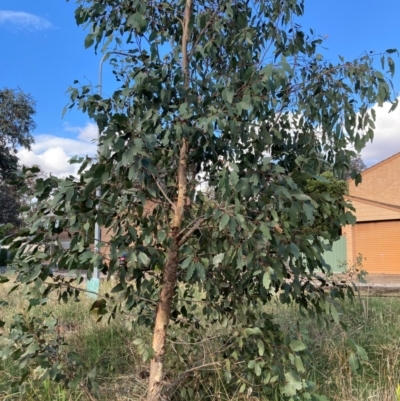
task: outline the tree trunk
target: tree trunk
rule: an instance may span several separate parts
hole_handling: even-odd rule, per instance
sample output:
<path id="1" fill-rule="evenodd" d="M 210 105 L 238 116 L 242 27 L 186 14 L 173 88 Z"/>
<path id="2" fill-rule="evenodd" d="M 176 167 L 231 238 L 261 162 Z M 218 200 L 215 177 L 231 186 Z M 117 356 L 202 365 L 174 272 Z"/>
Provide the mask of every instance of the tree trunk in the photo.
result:
<path id="1" fill-rule="evenodd" d="M 182 224 L 187 195 L 187 174 L 188 140 L 183 136 L 180 152 L 177 183 L 178 185 L 178 194 L 173 217 L 171 224 L 171 235 L 173 242 L 167 253 L 167 260 L 164 268 L 160 298 L 156 310 L 155 325 L 153 335 L 152 347 L 155 353 L 154 357 L 151 361 L 147 397 L 147 401 L 157 401 L 161 400 L 164 372 L 164 359 L 166 343 L 167 331 L 170 319 L 173 299 L 177 278 L 177 273 L 179 257 L 179 249 L 180 245 L 178 236 L 179 230 Z M 184 83 L 187 90 L 189 84 L 188 57 L 188 51 L 189 25 L 192 7 L 192 0 L 186 0 L 185 13 L 183 23 L 182 48 L 182 67 L 184 74 Z"/>
<path id="2" fill-rule="evenodd" d="M 169 251 L 167 257 L 168 259 L 164 271 L 160 299 L 157 307 L 155 325 L 153 335 L 153 341 L 152 345 L 155 355 L 150 364 L 150 369 L 147 398 L 147 401 L 156 401 L 160 399 L 162 388 L 164 372 L 164 359 L 166 342 L 167 328 L 169 324 L 172 303 L 176 282 L 176 277 L 178 262 L 178 249 L 175 245 Z"/>
<path id="3" fill-rule="evenodd" d="M 178 177 L 178 197 L 175 209 L 174 217 L 171 224 L 173 244 L 167 253 L 167 260 L 164 268 L 160 298 L 157 306 L 152 346 L 155 354 L 150 364 L 150 371 L 147 397 L 147 401 L 156 401 L 160 400 L 163 382 L 164 370 L 164 359 L 166 343 L 167 330 L 171 314 L 172 303 L 176 284 L 179 255 L 179 242 L 178 233 L 182 222 L 187 190 L 187 140 L 184 138 L 180 154 L 180 163 Z"/>

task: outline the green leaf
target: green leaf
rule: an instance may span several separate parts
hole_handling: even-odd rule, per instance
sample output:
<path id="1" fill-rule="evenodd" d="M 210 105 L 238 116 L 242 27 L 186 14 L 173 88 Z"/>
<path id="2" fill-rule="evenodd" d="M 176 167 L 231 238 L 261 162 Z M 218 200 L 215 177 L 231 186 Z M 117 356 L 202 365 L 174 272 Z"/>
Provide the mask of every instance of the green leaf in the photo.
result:
<path id="1" fill-rule="evenodd" d="M 294 361 L 295 359 L 295 365 L 297 369 L 297 371 L 301 373 L 305 373 L 306 371 L 304 367 L 303 361 L 299 355 L 296 355 Z"/>
<path id="2" fill-rule="evenodd" d="M 149 266 L 151 260 L 150 259 L 145 253 L 141 252 L 139 252 L 138 259 L 139 262 L 143 265 L 147 267 L 148 266 Z"/>
<path id="3" fill-rule="evenodd" d="M 258 352 L 259 356 L 264 356 L 265 348 L 264 342 L 260 339 L 258 339 L 257 342 Z"/>
<path id="4" fill-rule="evenodd" d="M 368 356 L 364 348 L 360 346 L 357 345 L 356 348 L 357 355 L 363 360 L 366 361 L 368 361 Z"/>
<path id="5" fill-rule="evenodd" d="M 223 215 L 219 223 L 219 231 L 222 231 L 229 222 L 230 218 L 230 216 L 226 214 L 223 214 Z"/>
<path id="6" fill-rule="evenodd" d="M 340 320 L 339 315 L 336 309 L 333 304 L 330 307 L 331 315 L 335 323 L 339 323 Z"/>
<path id="7" fill-rule="evenodd" d="M 112 288 L 111 293 L 116 293 L 124 291 L 125 289 L 124 285 L 121 283 L 118 284 L 114 287 Z"/>
<path id="8" fill-rule="evenodd" d="M 304 194 L 293 194 L 293 197 L 299 200 L 304 201 L 310 201 L 311 199 L 310 197 Z"/>
<path id="9" fill-rule="evenodd" d="M 213 265 L 217 267 L 218 267 L 220 263 L 224 260 L 225 254 L 226 253 L 221 253 L 214 256 L 213 261 Z"/>
<path id="10" fill-rule="evenodd" d="M 164 242 L 166 238 L 166 234 L 164 230 L 162 230 L 157 233 L 157 238 L 160 243 L 163 243 Z"/>
<path id="11" fill-rule="evenodd" d="M 68 359 L 72 361 L 75 365 L 80 366 L 85 366 L 85 365 L 81 357 L 78 353 L 74 352 L 69 352 L 68 355 Z"/>
<path id="12" fill-rule="evenodd" d="M 144 31 L 144 30 L 147 26 L 147 22 L 143 15 L 139 13 L 134 13 L 129 16 L 127 20 L 127 25 L 132 27 L 138 30 L 139 31 Z"/>
<path id="13" fill-rule="evenodd" d="M 355 353 L 351 353 L 351 354 L 349 357 L 349 364 L 351 369 L 353 373 L 357 374 L 360 367 L 358 358 Z"/>
<path id="14" fill-rule="evenodd" d="M 26 349 L 25 353 L 20 357 L 23 358 L 27 356 L 31 356 L 31 355 L 36 353 L 39 349 L 39 345 L 35 342 L 32 342 Z"/>
<path id="15" fill-rule="evenodd" d="M 0 276 L 0 284 L 5 283 L 10 281 L 8 277 L 1 275 Z"/>
<path id="16" fill-rule="evenodd" d="M 204 280 L 205 278 L 205 271 L 204 267 L 202 263 L 195 263 L 195 267 L 197 275 L 200 279 L 200 280 Z"/>
<path id="17" fill-rule="evenodd" d="M 186 269 L 192 262 L 193 259 L 192 256 L 187 257 L 181 264 L 181 267 L 182 269 Z"/>
<path id="18" fill-rule="evenodd" d="M 260 227 L 260 229 L 263 234 L 266 238 L 268 240 L 270 240 L 272 238 L 271 235 L 270 228 L 267 223 L 263 222 L 261 222 Z"/>
<path id="19" fill-rule="evenodd" d="M 192 279 L 193 274 L 196 269 L 196 264 L 192 263 L 187 270 L 185 278 L 185 281 L 190 281 L 191 277 Z"/>
<path id="20" fill-rule="evenodd" d="M 297 375 L 293 372 L 287 372 L 289 373 L 285 373 L 285 378 L 287 383 L 284 388 L 283 393 L 285 395 L 289 397 L 295 396 L 296 395 L 298 391 L 302 390 L 303 387 L 301 382 Z"/>
<path id="21" fill-rule="evenodd" d="M 90 309 L 91 311 L 95 309 L 99 309 L 99 310 L 105 307 L 106 305 L 106 300 L 103 298 L 96 300 L 92 305 Z"/>
<path id="22" fill-rule="evenodd" d="M 238 107 L 239 106 L 244 110 L 250 110 L 251 108 L 251 104 L 247 102 L 243 101 L 242 101 L 238 103 Z"/>
<path id="23" fill-rule="evenodd" d="M 302 341 L 298 340 L 292 340 L 290 344 L 290 349 L 291 347 L 292 351 L 297 352 L 303 351 L 308 348 L 307 347 Z"/>
<path id="24" fill-rule="evenodd" d="M 230 104 L 233 102 L 234 90 L 233 88 L 228 86 L 228 87 L 223 90 L 222 93 L 222 99 L 226 102 Z"/>
<path id="25" fill-rule="evenodd" d="M 145 343 L 143 339 L 139 338 L 137 338 L 133 340 L 133 344 L 137 346 L 143 345 Z"/>
<path id="26" fill-rule="evenodd" d="M 86 49 L 92 46 L 94 42 L 95 36 L 94 34 L 88 34 L 85 39 L 84 44 Z"/>
<path id="27" fill-rule="evenodd" d="M 236 186 L 239 181 L 239 179 L 238 175 L 236 171 L 231 171 L 230 174 L 230 180 L 232 184 L 232 186 Z"/>
<path id="28" fill-rule="evenodd" d="M 271 283 L 271 275 L 269 271 L 267 272 L 268 271 L 264 272 L 263 277 L 262 283 L 265 289 L 269 290 Z"/>

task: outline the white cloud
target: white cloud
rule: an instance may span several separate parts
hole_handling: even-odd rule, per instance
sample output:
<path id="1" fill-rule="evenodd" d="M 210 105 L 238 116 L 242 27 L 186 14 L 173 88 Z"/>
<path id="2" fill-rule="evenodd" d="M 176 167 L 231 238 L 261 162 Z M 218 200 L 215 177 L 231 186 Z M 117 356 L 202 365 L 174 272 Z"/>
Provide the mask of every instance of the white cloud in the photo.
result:
<path id="1" fill-rule="evenodd" d="M 78 137 L 79 139 L 84 141 L 91 142 L 98 139 L 98 128 L 96 124 L 92 123 L 89 123 L 85 125 L 87 126 L 82 127 L 78 127 L 70 126 L 66 123 L 65 129 L 66 131 L 78 133 Z"/>
<path id="2" fill-rule="evenodd" d="M 97 124 L 89 123 L 82 127 L 74 127 L 66 126 L 66 131 L 78 133 L 77 138 L 68 138 L 51 135 L 39 135 L 35 136 L 35 143 L 30 151 L 24 149 L 20 149 L 17 154 L 20 160 L 20 164 L 28 166 L 38 165 L 46 172 L 60 177 L 64 177 L 76 173 L 79 167 L 75 164 L 72 165 L 67 162 L 75 155 L 83 156 L 88 155 L 94 155 L 96 151 L 96 143 L 92 140 L 97 137 Z"/>
<path id="3" fill-rule="evenodd" d="M 382 107 L 376 107 L 376 125 L 373 143 L 368 143 L 366 147 L 362 150 L 361 154 L 365 163 L 370 166 L 379 162 L 399 152 L 400 152 L 400 106 L 390 114 L 389 111 L 391 104 L 387 103 Z"/>
<path id="4" fill-rule="evenodd" d="M 29 13 L 17 11 L 5 10 L 0 10 L 0 24 L 10 25 L 14 28 L 21 29 L 25 29 L 33 31 L 48 29 L 52 27 L 52 23 L 47 20 L 43 18 Z"/>

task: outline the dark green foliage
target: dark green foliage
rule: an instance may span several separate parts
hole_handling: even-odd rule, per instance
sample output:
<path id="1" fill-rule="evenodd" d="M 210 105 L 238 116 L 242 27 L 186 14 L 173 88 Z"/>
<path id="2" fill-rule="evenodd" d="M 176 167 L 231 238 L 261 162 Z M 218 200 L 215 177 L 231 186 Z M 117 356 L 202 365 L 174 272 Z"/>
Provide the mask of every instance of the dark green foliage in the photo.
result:
<path id="1" fill-rule="evenodd" d="M 20 200 L 16 190 L 8 185 L 8 181 L 14 178 L 18 168 L 17 146 L 21 146 L 29 150 L 34 141 L 32 133 L 36 125 L 33 120 L 35 112 L 35 101 L 28 95 L 19 90 L 3 89 L 0 92 L 0 224 L 11 223 L 15 225 L 19 224 L 19 214 Z"/>
<path id="2" fill-rule="evenodd" d="M 15 188 L 5 183 L 0 183 L 0 224 L 5 224 L 10 223 L 16 225 L 18 225 L 20 221 L 19 217 L 20 211 L 19 212 L 20 205 L 19 196 L 16 192 Z"/>
<path id="3" fill-rule="evenodd" d="M 367 167 L 362 158 L 361 154 L 358 153 L 358 154 L 352 157 L 351 157 L 348 171 L 344 173 L 343 178 L 344 179 L 346 180 L 351 178 L 358 174 L 362 173 Z"/>
<path id="4" fill-rule="evenodd" d="M 316 210 L 316 218 L 313 226 L 308 229 L 307 233 L 311 233 L 315 235 L 321 235 L 329 239 L 334 240 L 338 238 L 340 234 L 340 228 L 347 223 L 354 223 L 350 214 L 345 214 L 345 209 L 353 210 L 351 204 L 345 201 L 344 196 L 347 192 L 347 184 L 345 181 L 336 179 L 330 171 L 322 172 L 320 179 L 308 179 L 304 187 L 304 192 L 309 195 L 312 200 L 315 201 L 318 206 Z"/>
<path id="5" fill-rule="evenodd" d="M 390 80 L 374 68 L 374 54 L 366 54 L 355 60 L 336 63 L 325 60 L 317 51 L 323 40 L 304 31 L 292 21 L 301 17 L 304 11 L 303 1 L 290 0 L 246 1 L 194 1 L 188 36 L 189 75 L 185 77 L 181 63 L 183 55 L 181 18 L 185 3 L 117 0 L 98 1 L 78 0 L 76 22 L 90 28 L 84 46 L 96 48 L 105 41 L 104 50 L 124 47 L 124 55 L 109 54 L 118 87 L 110 98 L 101 98 L 87 86 L 70 88 L 71 103 L 96 121 L 101 132 L 99 157 L 95 161 L 82 158 L 79 177 L 38 179 L 35 191 L 38 204 L 29 229 L 20 230 L 12 244 L 19 268 L 16 282 L 33 287 L 31 306 L 40 305 L 52 291 L 57 291 L 61 302 L 80 295 L 70 282 L 50 283 L 44 261 L 69 270 L 79 270 L 101 264 L 110 274 L 117 273 L 120 281 L 111 292 L 94 303 L 91 309 L 102 319 L 112 319 L 121 312 L 133 327 L 152 327 L 164 269 L 173 239 L 178 238 L 179 262 L 171 318 L 170 336 L 177 326 L 186 330 L 191 352 L 180 354 L 188 367 L 202 353 L 201 330 L 208 332 L 217 323 L 227 328 L 220 352 L 215 352 L 227 381 L 233 383 L 243 392 L 251 386 L 258 396 L 281 397 L 291 400 L 323 399 L 314 394 L 315 383 L 308 381 L 303 363 L 310 355 L 302 342 L 301 318 L 285 331 L 264 306 L 274 301 L 297 305 L 301 316 L 310 316 L 320 326 L 340 323 L 340 300 L 353 294 L 352 289 L 339 283 L 331 285 L 312 273 L 317 268 L 322 268 L 322 236 L 331 242 L 337 238 L 339 226 L 353 222 L 354 218 L 338 200 L 340 191 L 328 177 L 329 188 L 316 187 L 327 181 L 321 174 L 330 165 L 336 177 L 343 173 L 352 154 L 349 145 L 359 151 L 373 136 L 375 114 L 369 105 L 392 100 Z M 176 207 L 180 153 L 183 142 L 188 143 L 188 180 L 183 223 L 178 233 L 171 228 L 171 219 Z M 110 232 L 109 254 L 96 253 L 89 245 L 88 233 L 95 222 Z M 53 240 L 64 229 L 72 234 L 71 248 L 66 251 L 57 242 L 51 255 L 37 245 Z M 146 362 L 154 353 L 149 343 L 137 337 L 133 342 Z M 127 252 L 128 271 L 119 270 L 118 256 Z M 239 366 L 240 373 L 232 376 L 231 365 Z M 325 217 L 330 223 L 329 229 L 322 231 Z M 95 193 L 100 185 L 103 191 L 100 200 Z M 34 173 L 24 169 L 21 179 Z M 384 53 L 383 60 L 391 62 L 390 56 Z M 300 255 L 307 259 L 307 271 Z"/>
<path id="6" fill-rule="evenodd" d="M 21 146 L 29 150 L 34 141 L 32 133 L 36 126 L 33 117 L 36 112 L 34 100 L 28 95 L 19 90 L 3 89 L 0 92 L 0 179 L 8 178 L 12 172 L 16 170 L 18 165 L 18 159 L 16 155 L 16 147 Z"/>
<path id="7" fill-rule="evenodd" d="M 7 249 L 1 248 L 0 249 L 0 266 L 2 266 L 2 267 L 6 265 L 8 260 L 8 253 Z"/>

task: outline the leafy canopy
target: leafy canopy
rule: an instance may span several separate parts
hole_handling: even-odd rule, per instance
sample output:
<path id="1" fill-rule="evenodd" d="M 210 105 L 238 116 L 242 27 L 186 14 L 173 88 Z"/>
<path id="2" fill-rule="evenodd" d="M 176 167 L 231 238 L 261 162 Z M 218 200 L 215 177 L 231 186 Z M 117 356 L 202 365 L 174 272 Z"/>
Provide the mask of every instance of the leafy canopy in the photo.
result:
<path id="1" fill-rule="evenodd" d="M 166 326 L 183 327 L 191 344 L 190 353 L 178 354 L 187 363 L 201 359 L 201 346 L 195 343 L 219 323 L 224 329 L 225 352 L 214 356 L 222 362 L 226 381 L 232 380 L 232 369 L 238 373 L 234 382 L 243 393 L 248 385 L 267 396 L 282 394 L 289 400 L 310 399 L 315 385 L 305 378 L 307 351 L 296 321 L 290 329 L 280 327 L 280 322 L 264 308 L 273 300 L 299 306 L 302 316 L 310 316 L 322 325 L 340 321 L 337 300 L 353 293 L 350 288 L 316 279 L 316 269 L 321 269 L 322 236 L 332 242 L 337 238 L 338 230 L 314 230 L 323 210 L 329 211 L 337 227 L 354 220 L 326 189 L 315 198 L 305 190 L 308 180 L 327 181 L 320 175 L 328 164 L 339 177 L 351 157 L 350 145 L 359 151 L 373 136 L 375 114 L 371 106 L 391 100 L 391 86 L 385 71 L 375 70 L 374 54 L 366 53 L 352 62 L 341 59 L 337 64 L 327 60 L 317 51 L 324 40 L 297 24 L 304 12 L 303 0 L 234 1 L 222 0 L 169 1 L 77 0 L 76 21 L 89 29 L 84 46 L 108 53 L 118 88 L 106 99 L 89 86 L 70 87 L 71 103 L 97 122 L 101 133 L 98 159 L 74 160 L 82 163 L 78 177 L 37 179 L 35 196 L 39 199 L 30 230 L 20 231 L 13 243 L 20 268 L 17 283 L 32 286 L 39 306 L 55 290 L 64 301 L 80 292 L 59 279 L 52 283 L 44 261 L 69 270 L 89 269 L 98 264 L 111 274 L 118 272 L 119 282 L 110 294 L 97 300 L 92 307 L 103 319 L 123 312 L 133 328 L 154 326 L 154 303 L 159 303 L 155 319 L 165 312 Z M 57 374 L 58 363 L 42 357 L 46 353 L 39 347 L 33 352 L 11 354 L 21 363 L 28 357 L 41 367 L 44 376 L 71 383 L 72 378 Z M 162 365 L 165 348 L 139 338 L 134 340 L 144 359 Z M 99 253 L 89 246 L 88 230 L 96 222 L 112 236 Z M 69 251 L 56 242 L 53 254 L 43 253 L 38 245 L 52 239 L 64 229 L 73 235 Z M 390 48 L 381 58 L 390 75 L 395 71 Z M 118 256 L 127 252 L 128 271 L 119 270 Z M 365 355 L 354 346 L 353 363 Z M 8 348 L 25 347 L 23 340 L 17 344 L 10 343 Z M 14 330 L 23 330 L 23 323 L 14 323 Z M 102 196 L 96 198 L 96 188 L 102 186 Z M 134 320 L 130 311 L 140 311 Z M 85 377 L 78 375 L 75 384 Z"/>
<path id="2" fill-rule="evenodd" d="M 16 170 L 18 163 L 18 159 L 16 155 L 16 147 L 21 146 L 27 149 L 33 144 L 34 140 L 32 133 L 36 126 L 33 117 L 36 113 L 34 100 L 28 95 L 19 90 L 6 89 L 0 90 L 0 179 L 4 179 L 8 177 L 12 171 Z"/>
<path id="3" fill-rule="evenodd" d="M 5 224 L 10 223 L 15 224 L 19 224 L 19 214 L 20 200 L 14 188 L 10 187 L 6 182 L 13 178 L 18 168 L 17 146 L 21 146 L 29 150 L 34 141 L 32 133 L 36 125 L 33 119 L 35 112 L 35 101 L 28 95 L 19 90 L 6 89 L 0 90 L 0 224 Z"/>

